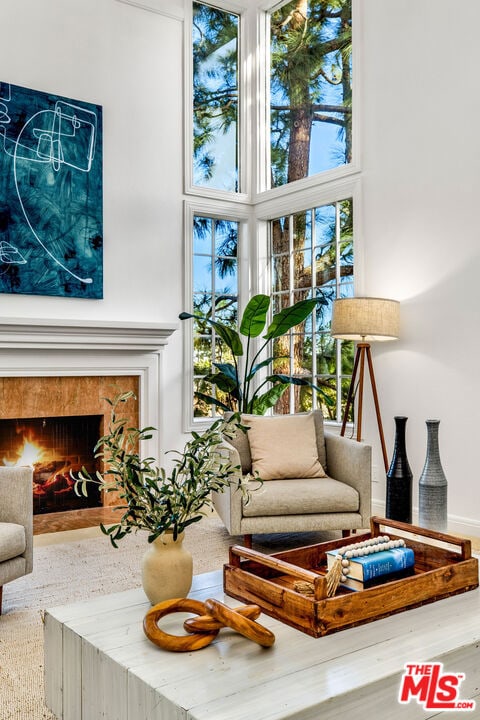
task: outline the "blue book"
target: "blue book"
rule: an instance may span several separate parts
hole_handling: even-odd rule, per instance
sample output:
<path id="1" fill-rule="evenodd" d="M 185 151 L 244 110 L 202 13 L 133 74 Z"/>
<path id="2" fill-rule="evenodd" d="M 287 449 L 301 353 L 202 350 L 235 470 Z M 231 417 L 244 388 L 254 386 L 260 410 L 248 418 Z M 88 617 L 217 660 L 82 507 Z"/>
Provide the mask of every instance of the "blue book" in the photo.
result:
<path id="1" fill-rule="evenodd" d="M 360 557 L 350 558 L 350 565 L 346 576 L 355 579 L 365 583 L 377 577 L 400 571 L 414 566 L 414 554 L 413 549 L 406 547 L 401 547 L 386 550 Z M 327 551 L 327 566 L 329 570 L 334 563 L 338 550 Z"/>

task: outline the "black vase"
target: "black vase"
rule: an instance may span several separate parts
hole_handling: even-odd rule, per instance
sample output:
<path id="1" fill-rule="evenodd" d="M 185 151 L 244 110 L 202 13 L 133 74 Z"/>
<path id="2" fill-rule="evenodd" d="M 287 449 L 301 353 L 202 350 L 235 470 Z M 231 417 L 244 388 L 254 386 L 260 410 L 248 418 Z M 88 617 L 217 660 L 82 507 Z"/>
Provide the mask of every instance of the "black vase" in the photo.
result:
<path id="1" fill-rule="evenodd" d="M 406 450 L 405 434 L 407 417 L 401 416 L 395 416 L 395 441 L 392 459 L 387 475 L 386 496 L 386 518 L 408 523 L 412 523 L 412 485 L 413 475 L 409 465 Z"/>

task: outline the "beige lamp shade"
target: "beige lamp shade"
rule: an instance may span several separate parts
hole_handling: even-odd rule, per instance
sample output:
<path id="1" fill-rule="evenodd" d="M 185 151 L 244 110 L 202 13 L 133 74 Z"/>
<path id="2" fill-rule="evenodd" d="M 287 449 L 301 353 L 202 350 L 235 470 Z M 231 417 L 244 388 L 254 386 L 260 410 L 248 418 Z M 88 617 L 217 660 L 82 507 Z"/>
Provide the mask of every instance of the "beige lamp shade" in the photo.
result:
<path id="1" fill-rule="evenodd" d="M 331 334 L 334 338 L 365 342 L 384 341 L 397 339 L 399 334 L 399 302 L 394 300 L 378 298 L 357 297 L 338 299 L 334 301 L 331 328 Z"/>

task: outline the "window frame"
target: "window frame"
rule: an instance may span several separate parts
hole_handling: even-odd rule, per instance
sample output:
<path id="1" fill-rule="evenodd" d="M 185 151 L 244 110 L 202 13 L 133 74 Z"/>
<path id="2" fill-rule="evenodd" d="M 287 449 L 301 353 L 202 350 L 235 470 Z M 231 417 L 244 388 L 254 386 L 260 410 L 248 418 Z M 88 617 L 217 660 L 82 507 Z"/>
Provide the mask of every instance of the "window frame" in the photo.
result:
<path id="1" fill-rule="evenodd" d="M 211 188 L 195 185 L 193 177 L 193 47 L 192 33 L 193 13 L 193 0 L 185 0 L 184 45 L 185 50 L 184 57 L 185 78 L 184 87 L 184 194 L 225 201 L 243 203 L 248 202 L 250 194 L 249 158 L 252 152 L 246 110 L 248 99 L 251 95 L 249 65 L 244 59 L 248 57 L 247 40 L 248 33 L 245 29 L 246 11 L 245 7 L 229 0 L 217 0 L 213 2 L 197 0 L 202 3 L 238 15 L 238 141 L 239 145 L 238 160 L 238 192 Z"/>
<path id="2" fill-rule="evenodd" d="M 237 272 L 238 311 L 240 317 L 244 305 L 243 300 L 248 292 L 249 278 L 248 265 L 248 238 L 250 234 L 251 212 L 249 207 L 233 203 L 215 202 L 205 199 L 201 201 L 184 201 L 185 253 L 184 311 L 193 313 L 193 270 L 194 216 L 226 220 L 238 223 Z M 214 418 L 210 417 L 200 418 L 194 417 L 193 410 L 194 363 L 194 344 L 193 321 L 188 319 L 185 323 L 184 339 L 183 406 L 184 427 L 186 432 L 196 429 L 203 429 L 207 427 L 213 422 Z"/>
<path id="3" fill-rule="evenodd" d="M 294 196 L 290 192 L 288 196 L 271 198 L 256 206 L 254 214 L 254 223 L 257 228 L 257 243 L 259 254 L 263 259 L 264 267 L 258 292 L 271 295 L 272 277 L 270 247 L 270 222 L 277 218 L 307 211 L 314 207 L 319 207 L 340 202 L 348 198 L 352 198 L 353 216 L 354 254 L 354 291 L 356 295 L 359 288 L 364 286 L 364 253 L 360 230 L 362 226 L 361 179 L 357 173 L 338 182 L 329 184 L 318 188 L 311 188 L 307 191 L 298 189 Z M 339 427 L 342 421 L 334 421 L 324 418 L 325 424 L 334 427 Z"/>
<path id="4" fill-rule="evenodd" d="M 358 75 L 361 29 L 361 14 L 360 3 L 352 1 L 352 65 L 354 69 L 352 77 L 352 163 L 315 174 L 300 180 L 274 188 L 270 188 L 270 98 L 269 87 L 270 65 L 270 25 L 269 18 L 270 12 L 276 10 L 291 1 L 266 0 L 258 3 L 257 9 L 255 42 L 256 41 L 254 82 L 257 100 L 256 117 L 256 132 L 259 151 L 257 160 L 255 178 L 251 200 L 253 205 L 271 199 L 281 198 L 282 196 L 309 190 L 325 184 L 335 183 L 360 172 L 360 104 L 360 83 Z M 258 137 L 263 138 L 260 143 Z"/>
<path id="5" fill-rule="evenodd" d="M 342 242 L 340 228 L 340 206 L 342 202 L 351 201 L 353 212 L 353 198 L 345 197 L 338 201 L 325 204 L 317 204 L 298 213 L 292 212 L 279 218 L 272 219 L 269 223 L 269 241 L 270 273 L 273 281 L 274 258 L 284 257 L 288 258 L 289 271 L 288 284 L 280 290 L 274 290 L 271 286 L 270 293 L 273 298 L 288 294 L 290 305 L 296 302 L 295 295 L 298 289 L 295 285 L 295 280 L 293 268 L 294 256 L 297 251 L 294 247 L 294 233 L 293 222 L 296 215 L 304 213 L 310 215 L 311 231 L 311 245 L 304 251 L 310 253 L 313 265 L 313 252 L 321 247 L 316 236 L 316 228 L 315 213 L 323 208 L 330 207 L 335 208 L 335 238 L 334 242 L 335 250 L 335 297 L 341 297 L 340 293 L 342 288 L 339 255 L 340 246 Z M 335 339 L 334 343 L 336 360 L 335 365 L 335 372 L 328 375 L 335 380 L 335 419 L 329 419 L 324 416 L 325 422 L 342 423 L 342 380 L 351 376 L 342 373 L 342 359 L 341 347 L 345 340 Z M 289 244 L 288 251 L 276 255 L 273 251 L 272 223 L 277 220 L 289 218 Z M 316 328 L 317 320 L 317 312 L 314 308 L 312 315 L 312 327 L 311 332 L 304 332 L 304 337 L 312 339 L 312 351 L 311 364 L 307 369 L 311 372 L 306 375 L 314 385 L 318 384 L 317 358 L 316 341 L 321 334 Z M 289 385 L 284 393 L 288 396 L 288 403 L 291 413 L 295 413 L 295 386 Z M 289 374 L 292 374 L 293 355 L 294 347 L 292 340 L 296 333 L 291 329 L 288 334 L 289 340 Z M 323 286 L 315 284 L 316 276 L 312 266 L 311 283 L 308 289 L 314 297 L 317 290 L 321 290 Z M 312 410 L 318 409 L 321 405 L 315 392 L 312 392 Z M 353 257 L 355 257 L 355 244 L 353 240 Z M 353 273 L 351 286 L 354 285 L 355 276 Z M 269 355 L 275 356 L 272 346 Z M 272 414 L 276 414 L 273 407 Z"/>
<path id="6" fill-rule="evenodd" d="M 239 223 L 238 260 L 238 312 L 240 318 L 249 298 L 256 293 L 271 294 L 271 266 L 269 254 L 269 224 L 272 219 L 351 198 L 354 216 L 354 294 L 361 294 L 364 287 L 364 255 L 362 237 L 361 169 L 360 44 L 362 34 L 360 2 L 352 2 L 352 102 L 354 110 L 352 121 L 352 162 L 276 188 L 269 188 L 270 115 L 268 91 L 270 43 L 269 36 L 269 12 L 290 1 L 260 0 L 253 7 L 250 0 L 242 4 L 229 0 L 216 0 L 204 3 L 239 16 L 239 179 L 239 193 L 193 186 L 193 111 L 192 0 L 185 0 L 185 66 L 184 184 L 185 267 L 184 310 L 192 312 L 193 252 L 193 215 L 233 220 Z M 198 419 L 193 417 L 193 331 L 185 321 L 183 330 L 184 362 L 183 423 L 186 432 L 209 426 L 213 418 Z M 326 423 L 335 426 L 340 424 L 326 419 Z"/>

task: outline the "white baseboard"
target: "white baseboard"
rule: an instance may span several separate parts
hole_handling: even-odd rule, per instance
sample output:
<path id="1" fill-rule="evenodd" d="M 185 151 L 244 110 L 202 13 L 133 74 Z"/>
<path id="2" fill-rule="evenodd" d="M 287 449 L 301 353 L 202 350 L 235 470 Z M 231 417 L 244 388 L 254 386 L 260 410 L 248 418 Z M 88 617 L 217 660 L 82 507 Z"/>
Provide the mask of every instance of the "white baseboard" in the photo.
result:
<path id="1" fill-rule="evenodd" d="M 453 535 L 480 537 L 480 520 L 448 514 L 448 532 Z M 377 515 L 381 517 L 385 517 L 385 502 L 377 499 L 372 499 L 372 514 Z M 413 507 L 412 512 L 412 520 L 413 524 L 418 523 L 418 507 Z"/>

